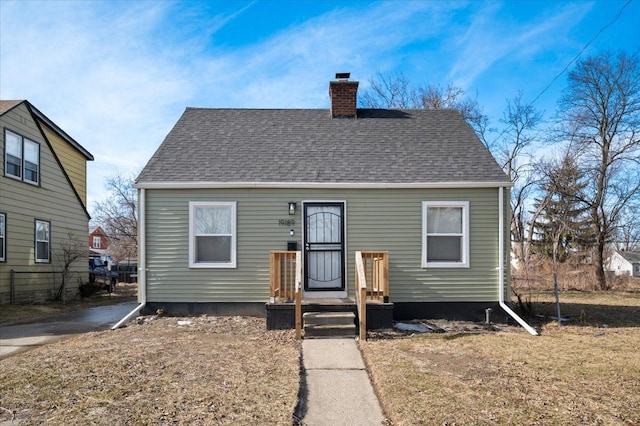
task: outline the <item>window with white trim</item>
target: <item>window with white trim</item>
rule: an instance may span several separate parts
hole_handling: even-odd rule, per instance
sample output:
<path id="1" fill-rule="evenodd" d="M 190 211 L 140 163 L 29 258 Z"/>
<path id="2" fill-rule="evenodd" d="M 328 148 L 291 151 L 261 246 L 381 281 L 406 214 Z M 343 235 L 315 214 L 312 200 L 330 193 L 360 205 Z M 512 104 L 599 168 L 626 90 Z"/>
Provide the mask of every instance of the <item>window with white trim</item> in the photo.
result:
<path id="1" fill-rule="evenodd" d="M 236 268 L 236 202 L 189 202 L 189 266 L 193 268 Z"/>
<path id="2" fill-rule="evenodd" d="M 422 267 L 469 267 L 469 202 L 465 201 L 424 201 L 423 206 L 422 249 Z"/>
<path id="3" fill-rule="evenodd" d="M 36 219 L 35 222 L 35 263 L 50 263 L 50 222 Z"/>
<path id="4" fill-rule="evenodd" d="M 6 213 L 0 213 L 0 262 L 5 262 L 6 260 Z"/>
<path id="5" fill-rule="evenodd" d="M 6 129 L 5 130 L 5 175 L 22 180 L 22 181 L 38 185 L 40 182 L 40 144 L 23 137 Z"/>
<path id="6" fill-rule="evenodd" d="M 93 236 L 93 248 L 101 249 L 101 238 L 98 236 Z"/>

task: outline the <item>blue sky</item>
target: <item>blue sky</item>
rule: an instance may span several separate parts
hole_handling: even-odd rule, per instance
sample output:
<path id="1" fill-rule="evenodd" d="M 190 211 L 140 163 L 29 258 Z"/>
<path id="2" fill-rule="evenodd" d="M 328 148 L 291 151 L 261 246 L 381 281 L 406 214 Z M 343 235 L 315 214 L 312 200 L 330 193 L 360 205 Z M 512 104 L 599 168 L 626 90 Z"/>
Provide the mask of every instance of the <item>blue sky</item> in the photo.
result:
<path id="1" fill-rule="evenodd" d="M 365 90 L 376 73 L 392 74 L 401 72 L 415 84 L 455 84 L 476 98 L 496 128 L 507 100 L 522 90 L 525 103 L 536 99 L 593 38 L 581 57 L 608 49 L 623 49 L 630 53 L 640 48 L 640 1 L 411 1 L 124 1 L 27 1 L 0 0 L 0 99 L 27 99 L 96 156 L 89 166 L 89 207 L 103 196 L 105 177 L 117 173 L 128 175 L 140 171 L 187 106 L 254 108 L 328 108 L 328 83 L 337 72 L 348 72 Z M 567 79 L 563 73 L 534 104 L 549 119 Z M 615 22 L 601 32 L 622 11 Z"/>

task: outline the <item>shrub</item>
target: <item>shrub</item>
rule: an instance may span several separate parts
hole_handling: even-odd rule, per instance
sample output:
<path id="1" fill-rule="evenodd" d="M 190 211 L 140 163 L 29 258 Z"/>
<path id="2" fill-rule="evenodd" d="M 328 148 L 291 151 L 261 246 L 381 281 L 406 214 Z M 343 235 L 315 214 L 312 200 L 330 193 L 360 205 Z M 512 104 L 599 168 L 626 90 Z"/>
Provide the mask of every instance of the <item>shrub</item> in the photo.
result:
<path id="1" fill-rule="evenodd" d="M 79 286 L 80 295 L 83 299 L 89 297 L 94 294 L 101 289 L 101 285 L 97 283 L 93 282 L 95 283 L 86 283 Z"/>

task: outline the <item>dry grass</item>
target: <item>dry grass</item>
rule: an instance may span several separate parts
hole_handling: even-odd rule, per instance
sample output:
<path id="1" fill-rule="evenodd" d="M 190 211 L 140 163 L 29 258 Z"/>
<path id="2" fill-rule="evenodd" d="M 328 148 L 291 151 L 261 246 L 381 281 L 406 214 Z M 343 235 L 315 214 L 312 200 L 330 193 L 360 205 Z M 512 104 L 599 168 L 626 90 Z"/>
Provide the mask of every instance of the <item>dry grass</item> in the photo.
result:
<path id="1" fill-rule="evenodd" d="M 541 336 L 535 337 L 516 327 L 503 327 L 501 332 L 481 331 L 481 327 L 474 327 L 472 332 L 454 332 L 361 342 L 361 348 L 385 410 L 394 425 L 491 425 L 495 424 L 514 425 L 583 425 L 587 424 L 640 425 L 640 293 L 562 293 L 563 315 L 575 315 L 571 326 L 559 326 L 554 322 L 543 323 Z M 540 309 L 552 308 L 551 292 L 536 295 Z"/>
<path id="2" fill-rule="evenodd" d="M 501 331 L 487 331 L 484 326 L 438 322 L 448 333 L 410 336 L 393 333 L 370 333 L 371 339 L 359 344 L 385 411 L 394 425 L 522 425 L 581 425 L 585 424 L 640 425 L 640 290 L 632 279 L 622 292 L 590 292 L 573 290 L 561 291 L 562 315 L 572 317 L 569 325 L 559 326 L 547 317 L 555 314 L 553 293 L 545 288 L 527 289 L 542 335 L 535 338 L 516 326 L 499 326 Z M 290 331 L 266 331 L 264 319 L 240 317 L 202 317 L 188 318 L 149 318 L 119 330 L 81 335 L 0 361 L 0 407 L 15 410 L 17 424 L 113 425 L 148 424 L 291 424 L 298 396 L 300 346 Z M 93 305 L 108 301 L 106 293 L 89 302 Z M 0 424 L 12 415 L 0 409 Z"/>
<path id="3" fill-rule="evenodd" d="M 2 305 L 0 308 L 0 326 L 12 325 L 22 323 L 26 323 L 38 321 L 63 313 L 91 307 L 118 303 L 136 300 L 137 287 L 137 283 L 118 283 L 117 288 L 115 293 L 107 293 L 104 289 L 87 298 L 72 300 L 63 305 L 60 301 L 37 304 Z"/>
<path id="4" fill-rule="evenodd" d="M 85 334 L 37 349 L 0 361 L 0 406 L 15 411 L 18 424 L 110 425 L 151 424 L 291 424 L 298 394 L 300 344 L 294 340 L 292 331 L 266 331 L 264 319 L 241 317 L 203 317 L 190 318 L 162 318 L 140 321 L 120 330 Z M 11 419 L 10 413 L 0 411 L 0 422 Z"/>
<path id="5" fill-rule="evenodd" d="M 548 261 L 537 260 L 527 267 L 521 267 L 518 269 L 512 269 L 511 274 L 511 284 L 514 289 L 523 291 L 528 290 L 538 291 L 553 288 L 553 274 L 556 273 L 558 286 L 561 291 L 573 290 L 580 291 L 589 291 L 600 290 L 595 279 L 595 273 L 592 266 L 580 264 L 576 265 L 569 262 L 554 264 Z M 612 274 L 607 274 L 607 281 L 608 289 L 616 291 L 640 291 L 640 278 L 626 275 L 616 276 Z"/>

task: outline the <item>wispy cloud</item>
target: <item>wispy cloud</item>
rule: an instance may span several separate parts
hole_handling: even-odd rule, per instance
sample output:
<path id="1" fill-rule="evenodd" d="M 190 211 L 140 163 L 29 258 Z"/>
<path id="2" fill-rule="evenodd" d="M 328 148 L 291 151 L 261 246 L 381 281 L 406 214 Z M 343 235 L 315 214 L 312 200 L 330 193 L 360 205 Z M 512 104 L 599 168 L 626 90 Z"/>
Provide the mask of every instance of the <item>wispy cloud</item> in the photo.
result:
<path id="1" fill-rule="evenodd" d="M 448 79 L 463 88 L 471 88 L 477 78 L 500 61 L 512 64 L 517 62 L 528 63 L 534 56 L 559 44 L 573 27 L 579 24 L 581 20 L 592 7 L 591 3 L 561 4 L 557 10 L 539 12 L 536 16 L 531 16 L 529 22 L 524 22 L 520 19 L 505 19 L 504 5 L 499 3 L 483 3 L 483 7 L 476 12 L 467 31 L 455 40 L 452 51 L 457 52 L 455 62 L 449 72 Z"/>
<path id="2" fill-rule="evenodd" d="M 336 72 L 350 71 L 355 78 L 370 77 L 376 70 L 396 67 L 398 59 L 391 60 L 394 51 L 403 46 L 436 35 L 443 24 L 438 18 L 442 6 L 429 2 L 384 2 L 366 9 L 346 7 L 309 20 L 301 25 L 289 28 L 258 44 L 239 49 L 221 58 L 216 57 L 202 63 L 203 75 L 213 76 L 201 81 L 200 92 L 218 106 L 269 107 L 325 107 L 329 104 L 326 92 L 327 81 Z"/>
<path id="3" fill-rule="evenodd" d="M 115 172 L 133 173 L 144 165 L 186 106 L 280 108 L 328 108 L 327 83 L 336 72 L 351 72 L 364 89 L 374 73 L 403 71 L 416 83 L 452 81 L 466 89 L 474 87 L 483 77 L 494 72 L 497 64 L 528 66 L 543 52 L 552 51 L 563 37 L 570 43 L 569 33 L 593 4 L 589 3 L 525 3 L 402 1 L 322 3 L 308 19 L 292 19 L 273 32 L 236 42 L 233 35 L 250 35 L 256 22 L 267 19 L 263 2 L 103 1 L 0 1 L 0 93 L 3 98 L 28 99 L 94 154 L 96 161 L 89 165 L 89 201 L 102 197 L 104 177 Z M 512 4 L 546 5 L 530 17 L 505 20 Z M 268 2 L 273 15 L 291 5 Z M 303 8 L 305 1 L 295 5 Z"/>
<path id="4" fill-rule="evenodd" d="M 248 8 L 250 4 L 230 13 L 209 17 L 214 24 L 201 27 L 207 36 L 198 42 L 199 33 L 190 38 L 177 38 L 162 33 L 175 5 L 167 2 L 118 2 L 114 9 L 112 2 L 2 2 L 2 57 L 0 73 L 0 89 L 3 98 L 28 99 L 94 154 L 96 161 L 89 164 L 89 201 L 100 197 L 106 176 L 116 173 L 133 173 L 140 170 L 190 99 L 197 95 L 198 87 L 189 71 L 189 60 L 194 52 L 202 51 L 201 43 Z"/>

